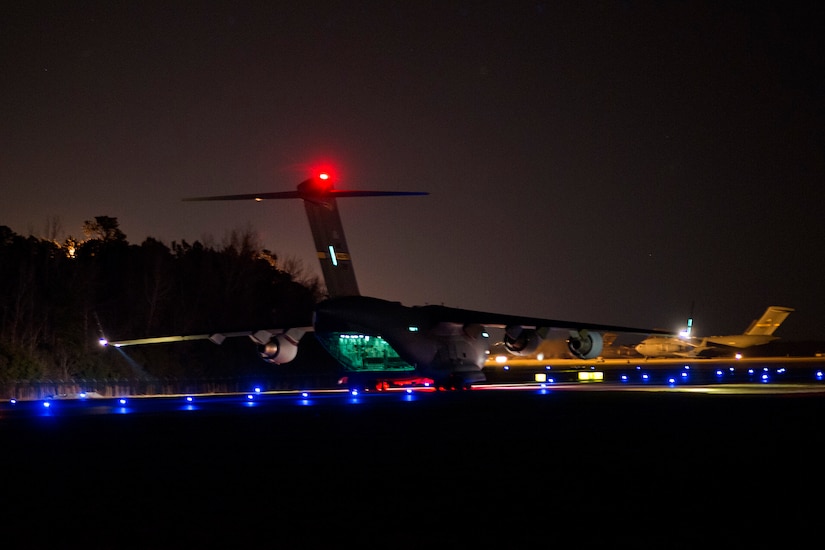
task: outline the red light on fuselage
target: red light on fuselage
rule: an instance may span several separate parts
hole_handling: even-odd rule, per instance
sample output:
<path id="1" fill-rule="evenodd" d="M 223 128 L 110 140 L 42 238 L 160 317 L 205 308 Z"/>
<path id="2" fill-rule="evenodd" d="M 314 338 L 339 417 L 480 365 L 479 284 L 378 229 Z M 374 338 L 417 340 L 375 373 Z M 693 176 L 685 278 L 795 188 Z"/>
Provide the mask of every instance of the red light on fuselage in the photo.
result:
<path id="1" fill-rule="evenodd" d="M 318 175 L 319 179 L 323 180 L 327 180 L 330 178 L 329 174 L 323 172 Z"/>

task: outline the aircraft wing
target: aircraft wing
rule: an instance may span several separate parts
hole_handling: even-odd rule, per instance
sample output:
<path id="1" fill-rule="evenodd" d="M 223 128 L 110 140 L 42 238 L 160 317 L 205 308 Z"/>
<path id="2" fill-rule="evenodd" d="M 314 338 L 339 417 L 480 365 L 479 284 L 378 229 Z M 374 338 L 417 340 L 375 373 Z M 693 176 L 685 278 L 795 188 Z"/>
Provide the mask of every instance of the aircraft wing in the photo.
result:
<path id="1" fill-rule="evenodd" d="M 656 329 L 589 323 L 503 314 L 436 306 L 419 306 L 423 309 L 428 309 L 430 320 L 436 322 L 448 322 L 468 324 L 478 324 L 494 328 L 505 328 L 509 326 L 520 326 L 526 328 L 543 329 L 565 329 L 581 331 L 582 330 L 604 332 L 638 333 L 651 334 L 669 334 L 673 332 Z"/>
<path id="2" fill-rule="evenodd" d="M 112 341 L 102 338 L 100 342 L 102 346 L 124 347 L 128 346 L 183 342 L 186 341 L 207 340 L 219 345 L 227 338 L 246 336 L 258 344 L 264 344 L 273 336 L 287 332 L 287 329 L 281 328 L 276 329 L 267 329 L 255 331 L 221 332 L 217 333 L 184 335 L 153 337 L 148 338 Z M 301 335 L 306 332 L 314 331 L 313 327 L 296 327 L 288 330 L 292 331 L 300 331 Z"/>

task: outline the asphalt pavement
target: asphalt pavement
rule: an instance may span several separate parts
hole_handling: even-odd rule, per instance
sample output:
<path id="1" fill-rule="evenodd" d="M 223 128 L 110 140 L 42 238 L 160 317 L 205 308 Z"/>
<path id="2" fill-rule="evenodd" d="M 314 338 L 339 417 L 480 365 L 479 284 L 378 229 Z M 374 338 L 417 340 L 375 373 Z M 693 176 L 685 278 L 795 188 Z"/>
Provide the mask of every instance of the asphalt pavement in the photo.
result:
<path id="1" fill-rule="evenodd" d="M 738 546 L 775 540 L 789 547 L 804 540 L 820 519 L 825 405 L 822 388 L 811 384 L 812 391 L 747 391 L 707 392 L 700 389 L 647 391 L 593 384 L 590 388 L 513 389 L 349 395 L 345 393 L 257 396 L 252 404 L 244 395 L 186 400 L 183 396 L 134 402 L 55 403 L 46 411 L 41 403 L 4 405 L 0 412 L 7 539 L 32 548 L 79 540 L 91 547 L 206 547 L 264 543 L 274 547 L 315 547 L 337 541 L 376 547 L 421 547 L 438 544 L 526 547 L 563 543 L 575 547 L 621 543 L 661 547 L 693 547 L 699 544 Z"/>

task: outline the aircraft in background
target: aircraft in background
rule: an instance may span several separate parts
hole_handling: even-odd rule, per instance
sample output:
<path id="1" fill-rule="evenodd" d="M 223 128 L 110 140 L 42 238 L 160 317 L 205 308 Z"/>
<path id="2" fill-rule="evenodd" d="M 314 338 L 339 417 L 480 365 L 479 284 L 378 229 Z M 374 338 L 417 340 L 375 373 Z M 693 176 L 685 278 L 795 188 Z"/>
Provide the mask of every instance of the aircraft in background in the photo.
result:
<path id="1" fill-rule="evenodd" d="M 458 389 L 486 380 L 482 371 L 489 349 L 487 328 L 503 329 L 503 346 L 514 355 L 531 355 L 552 330 L 563 330 L 562 339 L 570 353 L 579 358 L 596 358 L 604 347 L 601 331 L 666 334 L 662 331 L 491 313 L 433 305 L 407 307 L 398 302 L 360 295 L 337 206 L 337 198 L 359 197 L 426 195 L 422 192 L 398 192 L 337 190 L 325 173 L 299 183 L 295 191 L 187 198 L 186 201 L 301 199 L 304 204 L 329 297 L 315 305 L 312 326 L 283 328 L 222 334 L 178 336 L 111 342 L 115 346 L 206 339 L 219 344 L 227 337 L 247 335 L 257 344 L 262 360 L 275 364 L 289 363 L 297 356 L 299 340 L 308 332 L 312 332 L 325 349 L 346 371 L 346 383 L 352 388 L 374 388 L 401 381 L 431 380 L 437 388 Z"/>
<path id="2" fill-rule="evenodd" d="M 754 320 L 751 324 L 742 334 L 704 337 L 691 337 L 692 319 L 688 320 L 688 329 L 678 336 L 650 336 L 634 347 L 638 353 L 647 357 L 699 357 L 725 353 L 734 349 L 743 349 L 753 346 L 765 344 L 778 338 L 773 333 L 794 309 L 780 306 L 769 306 L 759 319 Z"/>

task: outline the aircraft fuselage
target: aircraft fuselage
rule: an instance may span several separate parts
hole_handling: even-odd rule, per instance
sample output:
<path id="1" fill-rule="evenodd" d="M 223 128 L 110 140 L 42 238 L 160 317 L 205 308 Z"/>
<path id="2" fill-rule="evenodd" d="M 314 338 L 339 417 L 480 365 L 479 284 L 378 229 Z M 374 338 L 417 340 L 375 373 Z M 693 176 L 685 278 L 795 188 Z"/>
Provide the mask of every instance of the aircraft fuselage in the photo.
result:
<path id="1" fill-rule="evenodd" d="M 408 377 L 413 373 L 432 379 L 439 385 L 466 385 L 486 379 L 482 372 L 488 349 L 488 338 L 483 326 L 442 321 L 439 314 L 442 306 L 426 306 L 408 307 L 399 303 L 363 296 L 347 296 L 325 300 L 315 307 L 314 334 L 327 351 L 351 374 L 366 380 L 372 379 L 379 380 L 396 377 Z"/>

